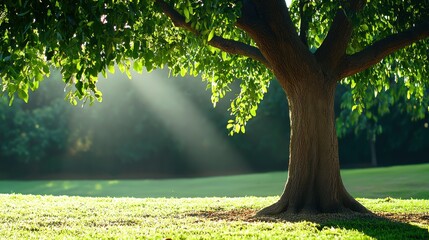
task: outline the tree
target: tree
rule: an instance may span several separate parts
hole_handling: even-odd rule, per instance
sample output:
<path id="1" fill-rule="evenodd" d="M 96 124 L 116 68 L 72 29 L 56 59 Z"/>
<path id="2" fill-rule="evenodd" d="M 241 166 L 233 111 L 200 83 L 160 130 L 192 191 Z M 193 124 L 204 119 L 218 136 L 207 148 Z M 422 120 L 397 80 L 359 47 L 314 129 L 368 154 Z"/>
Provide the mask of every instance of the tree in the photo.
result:
<path id="1" fill-rule="evenodd" d="M 350 85 L 352 98 L 351 110 L 362 113 L 364 108 L 377 94 L 400 98 L 406 96 L 409 100 L 407 105 L 423 114 L 427 111 L 426 106 L 418 104 L 427 102 L 428 69 L 429 1 L 367 1 L 362 0 L 336 1 L 294 1 L 289 8 L 284 0 L 261 1 L 257 0 L 228 1 L 224 0 L 183 0 L 179 1 L 159 0 L 60 1 L 56 0 L 25 1 L 7 0 L 2 5 L 1 23 L 0 68 L 3 89 L 13 101 L 15 94 L 27 102 L 29 89 L 35 90 L 43 76 L 49 74 L 50 66 L 61 68 L 64 82 L 75 87 L 66 96 L 75 105 L 78 99 L 93 101 L 102 97 L 96 86 L 98 73 L 113 72 L 115 64 L 129 75 L 131 65 L 137 71 L 168 67 L 173 75 L 201 75 L 211 89 L 214 105 L 222 98 L 234 80 L 241 79 L 241 91 L 231 103 L 231 113 L 236 117 L 229 121 L 227 127 L 233 133 L 244 132 L 246 122 L 253 117 L 272 77 L 280 83 L 288 98 L 291 131 L 290 140 L 289 174 L 285 189 L 278 202 L 260 211 L 261 215 L 282 213 L 368 211 L 347 193 L 340 176 L 334 110 L 334 93 L 338 83 Z M 398 85 L 403 91 L 395 95 L 388 91 L 390 85 Z"/>
<path id="2" fill-rule="evenodd" d="M 21 101 L 14 104 L 13 107 L 8 107 L 7 98 L 0 98 L 0 118 L 2 123 L 0 127 L 0 165 L 2 169 L 0 175 L 4 175 L 11 177 L 36 174 L 42 170 L 55 167 L 60 162 L 49 162 L 51 156 L 54 156 L 64 151 L 67 146 L 69 132 L 67 121 L 70 116 L 70 112 L 65 107 L 66 103 L 59 98 L 52 98 L 52 94 L 46 94 L 47 92 L 42 89 L 38 92 L 45 97 L 38 97 L 39 103 L 33 100 L 31 107 Z M 19 170 L 16 169 L 20 166 Z"/>

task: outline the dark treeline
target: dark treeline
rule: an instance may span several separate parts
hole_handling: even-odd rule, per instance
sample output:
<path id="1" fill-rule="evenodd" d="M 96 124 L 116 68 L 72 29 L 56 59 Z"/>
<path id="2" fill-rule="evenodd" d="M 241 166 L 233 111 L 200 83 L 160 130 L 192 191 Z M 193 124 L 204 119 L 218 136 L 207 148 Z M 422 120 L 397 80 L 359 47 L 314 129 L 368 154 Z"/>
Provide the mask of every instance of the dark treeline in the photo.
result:
<path id="1" fill-rule="evenodd" d="M 234 90 L 214 109 L 210 102 L 210 91 L 202 91 L 207 84 L 198 79 L 167 79 L 165 73 L 156 72 L 149 75 L 135 76 L 133 80 L 116 79 L 124 77 L 111 77 L 99 83 L 103 93 L 103 103 L 96 103 L 92 106 L 73 106 L 64 100 L 64 84 L 57 80 L 56 74 L 42 83 L 39 91 L 32 94 L 29 105 L 17 99 L 10 108 L 6 97 L 0 98 L 0 177 L 4 179 L 22 178 L 26 179 L 39 178 L 148 178 L 204 176 L 268 171 L 278 171 L 287 169 L 289 134 L 287 102 L 281 89 L 274 80 L 267 95 L 257 112 L 257 117 L 249 122 L 245 134 L 240 134 L 230 137 L 225 126 L 230 117 L 228 112 L 229 100 L 234 97 Z M 340 141 L 340 159 L 342 167 L 370 167 L 375 154 L 378 165 L 408 164 L 429 161 L 429 132 L 426 121 L 411 122 L 409 117 L 395 110 L 380 119 L 383 130 L 373 146 L 363 130 L 359 135 L 350 130 Z M 337 95 L 341 95 L 341 87 Z"/>

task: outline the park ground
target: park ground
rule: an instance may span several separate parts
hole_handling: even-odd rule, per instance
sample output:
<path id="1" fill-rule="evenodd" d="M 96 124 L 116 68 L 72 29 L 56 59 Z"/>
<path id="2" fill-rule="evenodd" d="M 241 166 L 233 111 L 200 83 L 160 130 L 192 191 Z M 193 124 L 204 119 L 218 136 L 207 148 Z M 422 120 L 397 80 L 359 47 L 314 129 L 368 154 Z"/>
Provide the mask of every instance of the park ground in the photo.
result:
<path id="1" fill-rule="evenodd" d="M 273 173 L 194 179 L 156 180 L 119 180 L 63 181 L 0 181 L 0 239 L 173 239 L 429 239 L 429 164 L 416 165 L 342 171 L 345 184 L 353 196 L 375 214 L 373 215 L 338 215 L 334 216 L 322 215 L 283 219 L 275 218 L 255 218 L 254 213 L 278 199 L 286 173 Z"/>

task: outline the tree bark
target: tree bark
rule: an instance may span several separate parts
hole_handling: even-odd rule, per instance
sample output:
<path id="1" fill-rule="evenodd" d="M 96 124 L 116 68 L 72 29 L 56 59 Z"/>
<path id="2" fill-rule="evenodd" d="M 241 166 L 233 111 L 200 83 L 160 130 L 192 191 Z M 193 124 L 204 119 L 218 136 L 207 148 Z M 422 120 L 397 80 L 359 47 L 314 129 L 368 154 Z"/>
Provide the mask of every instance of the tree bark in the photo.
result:
<path id="1" fill-rule="evenodd" d="M 336 81 L 331 81 L 321 76 L 317 79 L 305 79 L 292 86 L 283 84 L 288 98 L 290 117 L 291 134 L 290 139 L 290 150 L 288 174 L 288 179 L 283 193 L 278 202 L 260 211 L 257 215 L 275 215 L 283 213 L 333 213 L 354 211 L 359 212 L 368 212 L 368 210 L 350 196 L 343 185 L 340 173 L 337 137 L 335 127 L 334 100 Z"/>

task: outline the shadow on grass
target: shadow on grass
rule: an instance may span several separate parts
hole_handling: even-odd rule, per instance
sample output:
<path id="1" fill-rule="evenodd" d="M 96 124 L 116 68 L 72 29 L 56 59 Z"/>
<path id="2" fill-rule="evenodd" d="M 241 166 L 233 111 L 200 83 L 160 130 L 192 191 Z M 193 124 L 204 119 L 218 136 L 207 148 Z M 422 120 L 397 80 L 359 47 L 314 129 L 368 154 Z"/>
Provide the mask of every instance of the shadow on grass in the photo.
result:
<path id="1" fill-rule="evenodd" d="M 338 228 L 357 231 L 376 239 L 422 239 L 429 240 L 429 219 L 427 215 L 421 214 L 395 214 L 387 213 L 370 214 L 352 213 L 350 214 L 321 214 L 307 215 L 303 214 L 297 215 L 285 215 L 275 219 L 275 221 L 287 221 L 291 222 L 308 221 L 318 224 L 318 229 L 321 230 L 325 228 Z M 419 223 L 422 227 L 408 223 L 410 222 Z M 259 220 L 269 220 L 266 218 L 262 218 Z"/>
<path id="2" fill-rule="evenodd" d="M 398 214 L 388 213 L 366 214 L 311 214 L 313 215 L 301 214 L 297 215 L 289 214 L 277 217 L 255 217 L 256 210 L 244 209 L 225 211 L 201 211 L 192 215 L 216 221 L 219 220 L 251 222 L 300 222 L 304 221 L 316 223 L 319 230 L 327 228 L 338 228 L 357 231 L 376 239 L 429 239 L 429 215 L 425 214 Z M 417 223 L 423 227 L 408 223 L 410 222 Z"/>
<path id="3" fill-rule="evenodd" d="M 325 222 L 319 222 L 321 228 L 328 227 L 341 228 L 351 230 L 355 230 L 363 233 L 376 239 L 429 239 L 428 224 L 417 221 L 413 221 L 424 225 L 427 227 L 421 227 L 409 223 L 396 220 L 376 215 L 364 215 L 364 216 L 349 218 L 351 219 L 343 219 L 329 220 Z"/>

